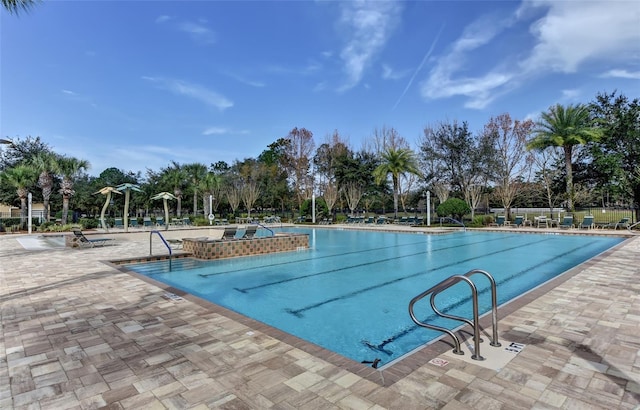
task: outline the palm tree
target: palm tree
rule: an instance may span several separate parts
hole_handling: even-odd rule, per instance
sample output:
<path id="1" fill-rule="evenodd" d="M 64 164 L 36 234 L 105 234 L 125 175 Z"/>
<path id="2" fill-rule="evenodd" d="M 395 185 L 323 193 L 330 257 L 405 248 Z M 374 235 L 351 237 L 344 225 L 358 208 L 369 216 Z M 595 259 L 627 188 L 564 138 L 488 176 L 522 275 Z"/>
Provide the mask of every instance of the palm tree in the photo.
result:
<path id="1" fill-rule="evenodd" d="M 183 192 L 182 191 L 182 187 L 187 176 L 183 168 L 177 163 L 174 160 L 172 163 L 173 166 L 165 170 L 162 179 L 174 190 L 173 199 L 177 199 L 176 217 L 181 217 L 181 201 Z"/>
<path id="2" fill-rule="evenodd" d="M 199 163 L 194 163 L 190 164 L 186 164 L 183 168 L 191 181 L 192 186 L 193 190 L 193 212 L 194 218 L 197 214 L 198 190 L 200 182 L 204 179 L 207 174 L 207 168 L 205 164 Z"/>
<path id="3" fill-rule="evenodd" d="M 37 177 L 37 171 L 31 167 L 24 165 L 19 165 L 15 167 L 6 169 L 0 176 L 18 191 L 16 191 L 21 203 L 21 227 L 24 229 L 27 216 L 27 199 L 29 191 L 28 190 L 30 186 L 34 183 Z"/>
<path id="4" fill-rule="evenodd" d="M 44 219 L 45 221 L 49 221 L 50 217 L 50 197 L 53 190 L 54 180 L 53 175 L 59 171 L 58 166 L 57 157 L 58 156 L 50 152 L 40 152 L 31 159 L 31 165 L 39 174 L 37 186 L 41 188 L 43 197 Z"/>
<path id="5" fill-rule="evenodd" d="M 125 195 L 124 216 L 123 214 L 124 222 L 124 228 L 125 232 L 128 232 L 128 220 L 129 206 L 130 194 L 131 190 L 140 192 L 142 191 L 139 185 L 131 183 L 125 183 L 118 185 L 116 189 L 119 191 L 124 191 Z"/>
<path id="6" fill-rule="evenodd" d="M 203 206 L 204 211 L 205 209 L 205 215 L 213 213 L 213 209 L 209 209 L 209 195 L 213 195 L 213 202 L 221 200 L 216 197 L 216 191 L 219 191 L 220 185 L 220 177 L 217 175 L 212 173 L 208 173 L 199 181 L 198 188 L 202 194 Z M 215 206 L 212 207 L 215 209 Z"/>
<path id="7" fill-rule="evenodd" d="M 176 199 L 176 197 L 172 194 L 168 192 L 162 192 L 155 195 L 150 200 L 163 199 L 163 203 L 165 215 L 165 230 L 168 230 L 169 222 L 168 224 L 169 219 L 169 215 L 168 204 L 167 200 L 170 199 Z"/>
<path id="8" fill-rule="evenodd" d="M 103 229 L 109 231 L 105 221 L 105 216 L 106 210 L 111 200 L 111 196 L 113 193 L 118 194 L 122 193 L 116 188 L 109 186 L 106 187 L 104 187 L 95 193 L 93 194 L 101 194 L 106 195 L 106 199 L 101 211 L 100 221 Z"/>
<path id="9" fill-rule="evenodd" d="M 540 120 L 536 122 L 536 127 L 533 131 L 534 137 L 526 143 L 528 149 L 544 150 L 545 148 L 553 146 L 563 148 L 566 173 L 566 184 L 567 206 L 570 212 L 574 210 L 574 193 L 572 169 L 573 146 L 580 145 L 599 140 L 602 131 L 592 126 L 590 118 L 588 107 L 582 104 L 565 106 L 558 104 L 541 114 Z"/>
<path id="10" fill-rule="evenodd" d="M 20 11 L 29 11 L 33 5 L 41 2 L 38 0 L 2 0 L 2 5 L 10 14 L 14 14 L 18 15 Z"/>
<path id="11" fill-rule="evenodd" d="M 407 148 L 401 148 L 387 147 L 381 154 L 381 164 L 373 171 L 373 175 L 377 184 L 380 184 L 386 180 L 389 174 L 391 175 L 393 186 L 394 212 L 394 217 L 397 218 L 399 189 L 399 182 L 400 176 L 406 173 L 410 173 L 420 176 L 421 174 L 418 168 L 418 164 L 414 152 Z"/>
<path id="12" fill-rule="evenodd" d="M 63 156 L 58 159 L 59 171 L 62 176 L 62 180 L 59 191 L 63 198 L 63 205 L 61 222 L 63 225 L 67 223 L 69 204 L 69 199 L 76 193 L 73 189 L 75 180 L 83 170 L 87 169 L 90 165 L 88 161 L 79 159 L 72 157 L 67 157 Z"/>

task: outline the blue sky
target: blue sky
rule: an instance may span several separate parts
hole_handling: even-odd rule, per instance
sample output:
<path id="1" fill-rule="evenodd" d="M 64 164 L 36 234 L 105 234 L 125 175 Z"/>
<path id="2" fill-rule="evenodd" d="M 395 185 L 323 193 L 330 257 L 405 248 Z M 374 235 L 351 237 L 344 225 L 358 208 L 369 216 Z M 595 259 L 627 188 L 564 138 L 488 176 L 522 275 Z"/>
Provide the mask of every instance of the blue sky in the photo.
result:
<path id="1" fill-rule="evenodd" d="M 421 1 L 417 2 L 353 1 L 46 1 L 17 17 L 0 10 L 0 137 L 39 136 L 57 152 L 89 160 L 93 176 L 110 166 L 132 171 L 157 170 L 172 161 L 212 163 L 256 156 L 296 126 L 312 131 L 317 146 L 336 130 L 357 150 L 376 128 L 393 127 L 416 148 L 425 126 L 445 121 L 468 121 L 471 131 L 480 131 L 490 117 L 506 112 L 519 119 L 533 118 L 553 104 L 588 103 L 598 92 L 617 90 L 631 98 L 640 97 L 640 3 L 636 1 Z"/>

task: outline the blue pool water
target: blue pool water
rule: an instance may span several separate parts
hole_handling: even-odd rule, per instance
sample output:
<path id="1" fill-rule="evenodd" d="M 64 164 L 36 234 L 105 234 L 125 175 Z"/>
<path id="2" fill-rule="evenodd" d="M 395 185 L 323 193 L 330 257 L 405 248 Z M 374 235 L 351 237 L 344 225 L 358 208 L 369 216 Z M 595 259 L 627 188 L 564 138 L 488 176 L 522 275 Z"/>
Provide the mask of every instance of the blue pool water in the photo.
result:
<path id="1" fill-rule="evenodd" d="M 621 242 L 622 238 L 566 235 L 475 232 L 462 232 L 443 235 L 409 234 L 327 229 L 298 229 L 286 228 L 288 232 L 309 233 L 311 250 L 214 261 L 183 259 L 174 260 L 171 273 L 167 261 L 128 265 L 130 269 L 314 343 L 356 361 L 372 361 L 377 358 L 386 364 L 443 334 L 418 327 L 409 318 L 408 305 L 413 297 L 452 275 L 461 274 L 475 268 L 487 270 L 496 278 L 498 303 L 502 304 L 516 297 Z M 438 295 L 436 301 L 441 310 L 471 318 L 470 293 L 467 284 L 460 283 Z M 427 298 L 415 305 L 416 317 L 454 330 L 461 323 L 434 317 Z M 477 274 L 473 279 L 478 287 L 481 313 L 490 311 L 489 281 Z"/>

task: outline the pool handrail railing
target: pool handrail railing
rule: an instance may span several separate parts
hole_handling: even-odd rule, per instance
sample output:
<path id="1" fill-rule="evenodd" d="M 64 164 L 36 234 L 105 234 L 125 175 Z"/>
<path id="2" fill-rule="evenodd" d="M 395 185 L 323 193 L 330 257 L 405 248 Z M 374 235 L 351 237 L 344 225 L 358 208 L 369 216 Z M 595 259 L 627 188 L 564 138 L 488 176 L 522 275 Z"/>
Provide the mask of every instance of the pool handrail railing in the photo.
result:
<path id="1" fill-rule="evenodd" d="M 160 238 L 169 251 L 169 271 L 171 271 L 172 259 L 172 249 L 159 230 L 151 230 L 150 233 L 150 256 L 152 256 L 152 242 L 153 234 L 156 233 Z"/>
<path id="2" fill-rule="evenodd" d="M 463 222 L 455 219 L 451 217 L 441 217 L 441 222 L 442 224 L 442 220 L 449 220 L 454 222 L 462 226 L 464 232 L 465 231 L 466 233 L 466 227 Z"/>
<path id="3" fill-rule="evenodd" d="M 256 221 L 253 221 L 253 223 L 267 230 L 271 233 L 271 236 L 275 236 L 275 234 L 273 230 L 267 227 Z"/>
<path id="4" fill-rule="evenodd" d="M 474 269 L 463 275 L 453 275 L 413 298 L 409 304 L 409 313 L 413 321 L 419 326 L 443 332 L 451 336 L 454 342 L 454 348 L 453 353 L 461 355 L 464 354 L 460 347 L 460 339 L 450 330 L 443 327 L 425 323 L 417 319 L 414 312 L 414 307 L 415 303 L 426 296 L 431 295 L 430 302 L 433 311 L 439 316 L 450 319 L 462 321 L 470 325 L 473 329 L 474 351 L 471 357 L 475 360 L 484 360 L 480 353 L 480 341 L 481 341 L 479 324 L 478 297 L 477 286 L 468 278 L 475 274 L 481 274 L 489 279 L 491 283 L 492 299 L 492 316 L 493 334 L 491 346 L 498 347 L 501 345 L 498 340 L 497 323 L 497 305 L 496 284 L 494 279 L 488 272 L 478 269 Z M 472 293 L 473 315 L 473 320 L 441 312 L 435 305 L 435 295 L 462 281 L 466 282 L 469 286 Z"/>

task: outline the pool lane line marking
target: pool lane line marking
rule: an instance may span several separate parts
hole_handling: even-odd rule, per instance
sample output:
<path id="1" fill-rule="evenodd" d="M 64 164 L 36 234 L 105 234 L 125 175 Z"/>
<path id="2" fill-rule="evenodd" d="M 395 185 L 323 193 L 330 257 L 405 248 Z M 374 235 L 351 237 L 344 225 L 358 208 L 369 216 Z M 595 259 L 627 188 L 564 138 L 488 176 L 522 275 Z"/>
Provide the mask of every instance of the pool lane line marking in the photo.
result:
<path id="1" fill-rule="evenodd" d="M 333 273 L 354 268 L 359 267 L 392 261 L 403 258 L 408 257 L 437 252 L 450 249 L 494 241 L 502 240 L 505 238 L 496 238 L 489 240 L 484 240 L 476 242 L 461 244 L 435 249 L 425 250 L 415 253 L 408 254 L 382 259 L 365 262 L 324 271 L 316 272 L 309 274 L 294 277 L 266 283 L 246 288 L 233 288 L 236 290 L 243 293 L 248 293 L 248 291 L 265 287 L 278 285 L 285 283 Z"/>
<path id="2" fill-rule="evenodd" d="M 532 266 L 523 269 L 507 277 L 504 277 L 497 281 L 496 285 L 502 285 L 534 269 L 538 268 L 556 260 L 558 258 L 571 254 L 577 250 L 586 248 L 596 243 L 586 243 L 588 244 L 576 247 L 561 254 L 552 256 L 547 259 Z M 373 344 L 366 340 L 362 340 L 362 344 L 373 350 L 382 352 L 390 355 L 394 352 L 385 349 L 384 347 L 388 344 L 397 340 L 422 327 L 414 324 L 395 334 L 378 344 Z M 468 302 L 468 299 L 464 300 L 461 300 L 441 310 L 443 313 L 447 313 L 460 306 Z M 439 317 L 435 313 L 431 313 L 424 321 L 430 321 Z M 479 290 L 479 296 L 491 291 L 489 287 Z M 555 275 L 554 278 L 558 276 L 560 275 Z"/>
<path id="3" fill-rule="evenodd" d="M 458 265 L 489 256 L 496 255 L 504 252 L 539 243 L 551 240 L 551 238 L 542 238 L 540 240 L 499 250 L 489 253 L 485 253 L 480 256 L 476 256 L 428 269 L 424 271 L 420 271 L 409 275 L 397 278 L 371 286 L 347 293 L 341 296 L 334 297 L 299 309 L 285 309 L 287 312 L 299 317 L 302 317 L 302 312 L 308 311 L 332 302 L 356 296 L 360 294 L 409 279 L 431 273 L 446 268 Z"/>

